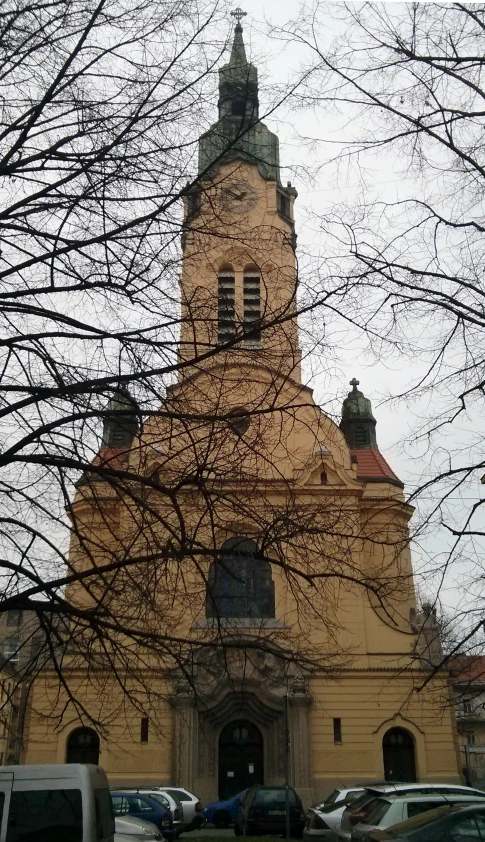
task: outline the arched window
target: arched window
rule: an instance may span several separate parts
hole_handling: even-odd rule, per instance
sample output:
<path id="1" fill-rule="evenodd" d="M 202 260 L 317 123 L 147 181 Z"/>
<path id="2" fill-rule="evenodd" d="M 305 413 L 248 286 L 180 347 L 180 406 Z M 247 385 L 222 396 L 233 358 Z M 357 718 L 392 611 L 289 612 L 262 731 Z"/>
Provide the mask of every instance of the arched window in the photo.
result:
<path id="1" fill-rule="evenodd" d="M 251 333 L 244 342 L 245 347 L 259 348 L 261 344 L 261 334 L 260 330 L 261 312 L 261 286 L 260 275 L 257 269 L 253 267 L 248 267 L 244 269 L 243 284 L 244 327 L 244 333 Z"/>
<path id="2" fill-rule="evenodd" d="M 233 266 L 225 266 L 220 269 L 218 277 L 218 343 L 222 344 L 229 341 L 234 337 L 236 330 L 235 297 L 235 276 Z"/>
<path id="3" fill-rule="evenodd" d="M 256 541 L 239 537 L 230 539 L 223 544 L 219 557 L 210 565 L 206 599 L 206 617 L 211 618 L 270 618 L 275 616 L 275 598 L 270 563 L 258 555 Z"/>
<path id="4" fill-rule="evenodd" d="M 368 444 L 367 432 L 363 426 L 359 426 L 355 428 L 355 445 L 358 447 L 362 447 Z"/>
<path id="5" fill-rule="evenodd" d="M 97 765 L 99 761 L 100 745 L 99 738 L 96 732 L 92 729 L 85 727 L 75 729 L 70 735 L 67 744 L 66 763 L 87 763 Z"/>

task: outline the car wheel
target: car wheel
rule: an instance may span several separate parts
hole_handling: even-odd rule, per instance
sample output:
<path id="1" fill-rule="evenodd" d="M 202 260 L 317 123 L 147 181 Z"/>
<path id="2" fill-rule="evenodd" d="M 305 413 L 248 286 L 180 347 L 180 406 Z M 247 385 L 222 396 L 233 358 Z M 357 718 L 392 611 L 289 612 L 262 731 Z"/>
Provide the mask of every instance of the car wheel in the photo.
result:
<path id="1" fill-rule="evenodd" d="M 215 813 L 213 818 L 213 822 L 214 826 L 218 829 L 224 829 L 228 827 L 230 823 L 231 819 L 230 815 L 222 810 Z"/>

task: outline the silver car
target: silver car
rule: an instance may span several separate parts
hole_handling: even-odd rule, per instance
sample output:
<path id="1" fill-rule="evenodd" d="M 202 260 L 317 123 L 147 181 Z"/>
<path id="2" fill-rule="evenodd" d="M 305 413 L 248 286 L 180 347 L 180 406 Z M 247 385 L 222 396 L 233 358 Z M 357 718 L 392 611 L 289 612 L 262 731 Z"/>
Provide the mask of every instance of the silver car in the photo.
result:
<path id="1" fill-rule="evenodd" d="M 114 842 L 125 842 L 125 838 L 133 841 L 131 842 L 160 842 L 163 838 L 162 834 L 154 824 L 145 820 L 137 819 L 124 815 L 126 816 L 115 816 L 115 831 Z"/>
<path id="2" fill-rule="evenodd" d="M 335 803 L 327 806 L 324 804 L 317 807 L 309 808 L 306 812 L 306 823 L 303 832 L 303 838 L 304 842 L 328 842 L 335 838 L 340 826 L 343 814 L 348 802 L 343 801 L 339 801 Z"/>
<path id="3" fill-rule="evenodd" d="M 193 830 L 201 828 L 206 822 L 203 812 L 202 806 L 197 796 L 185 789 L 180 787 L 172 787 L 160 787 L 154 789 L 159 789 L 168 794 L 177 797 L 182 804 L 184 825 L 186 830 Z"/>
<path id="4" fill-rule="evenodd" d="M 150 795 L 163 806 L 171 812 L 173 820 L 173 826 L 176 838 L 182 833 L 185 828 L 185 824 L 183 807 L 180 801 L 177 797 L 158 787 L 154 789 L 152 788 L 137 789 L 136 791 L 142 794 Z"/>
<path id="5" fill-rule="evenodd" d="M 393 795 L 400 796 L 416 794 L 417 795 L 465 795 L 478 796 L 478 800 L 484 797 L 484 792 L 476 789 L 458 785 L 419 783 L 395 783 L 369 788 L 358 798 L 347 806 L 343 811 L 340 828 L 336 834 L 331 836 L 332 842 L 337 839 L 341 842 L 351 842 L 352 829 L 365 818 L 370 802 L 376 798 Z"/>
<path id="6" fill-rule="evenodd" d="M 401 796 L 395 795 L 373 799 L 369 806 L 369 809 L 364 819 L 352 828 L 351 836 L 352 842 L 362 842 L 369 839 L 369 833 L 374 830 L 384 830 L 408 819 L 446 804 L 468 806 L 482 802 L 485 805 L 485 792 L 481 800 L 477 796 L 455 795 L 411 795 Z"/>
<path id="7" fill-rule="evenodd" d="M 364 790 L 371 786 L 369 783 L 366 787 L 365 785 L 351 787 L 346 789 L 334 789 L 323 801 L 314 806 L 318 809 L 339 803 L 341 805 L 345 802 L 353 800 L 363 794 Z"/>

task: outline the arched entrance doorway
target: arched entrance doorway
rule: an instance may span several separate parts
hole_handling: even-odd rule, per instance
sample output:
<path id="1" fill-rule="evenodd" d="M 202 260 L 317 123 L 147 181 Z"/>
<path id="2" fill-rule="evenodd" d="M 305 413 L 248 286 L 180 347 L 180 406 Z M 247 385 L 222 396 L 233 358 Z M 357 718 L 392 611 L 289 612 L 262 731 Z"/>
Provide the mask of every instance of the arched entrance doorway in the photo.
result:
<path id="1" fill-rule="evenodd" d="M 385 733 L 383 740 L 383 755 L 385 780 L 389 781 L 412 782 L 416 782 L 416 774 L 414 741 L 410 732 L 403 728 L 396 727 L 389 730 Z"/>
<path id="2" fill-rule="evenodd" d="M 230 722 L 222 731 L 219 738 L 219 797 L 223 799 L 231 797 L 247 787 L 264 782 L 263 756 L 263 737 L 258 727 L 248 720 L 241 719 Z"/>
<path id="3" fill-rule="evenodd" d="M 93 729 L 82 727 L 73 731 L 70 735 L 67 742 L 66 763 L 86 763 L 98 765 L 100 749 L 99 737 Z"/>

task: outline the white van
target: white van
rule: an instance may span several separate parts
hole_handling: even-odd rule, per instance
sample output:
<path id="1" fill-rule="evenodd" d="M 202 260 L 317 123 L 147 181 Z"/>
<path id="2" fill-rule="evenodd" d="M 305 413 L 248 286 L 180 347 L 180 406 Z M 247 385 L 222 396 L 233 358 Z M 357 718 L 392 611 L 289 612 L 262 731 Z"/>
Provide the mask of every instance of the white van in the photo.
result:
<path id="1" fill-rule="evenodd" d="M 0 767 L 0 842 L 114 842 L 114 821 L 109 787 L 105 771 L 96 766 L 79 764 L 59 764 L 55 765 L 32 765 Z"/>

